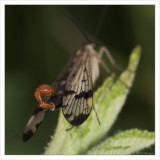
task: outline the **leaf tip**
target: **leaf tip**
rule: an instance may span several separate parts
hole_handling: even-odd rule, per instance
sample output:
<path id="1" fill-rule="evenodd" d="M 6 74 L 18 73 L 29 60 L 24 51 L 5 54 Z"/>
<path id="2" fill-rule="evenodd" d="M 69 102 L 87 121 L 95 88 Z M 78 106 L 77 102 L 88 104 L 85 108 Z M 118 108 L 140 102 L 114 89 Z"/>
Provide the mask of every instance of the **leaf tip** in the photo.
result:
<path id="1" fill-rule="evenodd" d="M 139 45 L 137 45 L 133 50 L 131 54 L 129 62 L 128 69 L 132 71 L 136 71 L 136 69 L 138 65 L 140 59 L 141 53 L 141 46 Z"/>

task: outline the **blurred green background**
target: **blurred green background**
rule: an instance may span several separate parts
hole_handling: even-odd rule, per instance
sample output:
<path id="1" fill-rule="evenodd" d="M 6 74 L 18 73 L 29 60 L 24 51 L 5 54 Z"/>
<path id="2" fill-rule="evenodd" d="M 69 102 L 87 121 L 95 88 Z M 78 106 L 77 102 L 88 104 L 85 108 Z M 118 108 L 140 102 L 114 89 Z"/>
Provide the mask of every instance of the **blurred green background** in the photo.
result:
<path id="1" fill-rule="evenodd" d="M 53 112 L 49 112 L 44 121 L 41 125 L 37 133 L 26 143 L 22 142 L 22 134 L 29 117 L 35 108 L 37 104 L 33 94 L 37 86 L 44 83 L 51 84 L 72 53 L 74 53 L 86 40 L 75 24 L 65 16 L 68 15 L 74 19 L 85 31 L 88 36 L 92 39 L 102 10 L 104 6 L 93 6 L 89 5 L 85 6 L 81 5 L 77 6 L 47 6 L 25 5 L 27 6 L 17 5 L 6 5 L 5 8 L 5 154 L 21 155 L 34 154 L 42 154 L 54 131 L 57 123 L 58 114 L 61 110 Z M 106 45 L 118 63 L 125 68 L 127 65 L 129 56 L 133 48 L 138 44 L 142 47 L 142 57 L 137 72 L 134 84 L 128 97 L 127 101 L 113 127 L 109 135 L 115 134 L 120 131 L 133 128 L 144 129 L 151 131 L 155 131 L 155 42 L 155 7 L 152 5 L 117 5 L 112 6 L 108 6 L 104 19 L 97 38 L 97 50 L 102 45 Z M 102 68 L 100 78 L 97 83 L 97 86 L 101 84 L 106 75 Z M 145 150 L 146 154 L 154 154 L 154 146 L 149 149 Z M 107 58 L 104 56 L 107 64 Z M 114 68 L 109 65 L 112 70 Z"/>

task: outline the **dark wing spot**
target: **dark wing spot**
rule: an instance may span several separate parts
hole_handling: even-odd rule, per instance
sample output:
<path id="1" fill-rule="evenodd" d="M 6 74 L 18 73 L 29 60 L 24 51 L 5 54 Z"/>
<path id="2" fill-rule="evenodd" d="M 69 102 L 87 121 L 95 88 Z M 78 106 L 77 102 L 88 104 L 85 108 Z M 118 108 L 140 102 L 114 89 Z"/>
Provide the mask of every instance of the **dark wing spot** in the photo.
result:
<path id="1" fill-rule="evenodd" d="M 71 115 L 72 114 L 65 114 L 65 118 L 69 118 Z"/>
<path id="2" fill-rule="evenodd" d="M 37 115 L 39 112 L 43 110 L 43 108 L 39 107 L 37 107 L 35 111 L 34 110 L 33 115 Z"/>
<path id="3" fill-rule="evenodd" d="M 74 126 L 77 126 L 82 124 L 88 117 L 90 113 L 88 114 L 81 114 L 77 117 L 74 117 L 73 121 L 70 121 L 69 123 Z"/>
<path id="4" fill-rule="evenodd" d="M 38 129 L 39 125 L 40 127 L 41 122 L 37 124 L 36 125 L 36 129 Z"/>
<path id="5" fill-rule="evenodd" d="M 23 141 L 25 142 L 29 140 L 33 135 L 33 134 L 32 130 L 28 130 L 27 132 L 23 134 Z"/>
<path id="6" fill-rule="evenodd" d="M 66 91 L 65 89 L 63 96 L 67 96 L 68 95 L 76 93 L 74 92 L 76 91 L 69 90 L 71 91 Z"/>
<path id="7" fill-rule="evenodd" d="M 90 89 L 87 93 L 86 99 L 87 98 L 93 97 L 93 91 L 91 90 Z"/>
<path id="8" fill-rule="evenodd" d="M 84 92 L 84 91 L 79 94 L 75 96 L 75 99 L 78 99 L 83 98 L 88 99 L 89 97 L 93 97 L 93 91 L 91 90 L 87 91 L 89 92 Z"/>

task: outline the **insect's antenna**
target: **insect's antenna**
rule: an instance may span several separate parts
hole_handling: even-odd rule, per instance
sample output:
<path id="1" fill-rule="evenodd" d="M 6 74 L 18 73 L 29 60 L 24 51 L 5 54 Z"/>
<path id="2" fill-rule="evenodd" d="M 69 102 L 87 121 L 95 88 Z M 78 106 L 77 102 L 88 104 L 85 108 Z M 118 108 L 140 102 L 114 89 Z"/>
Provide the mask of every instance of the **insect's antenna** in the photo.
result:
<path id="1" fill-rule="evenodd" d="M 99 20 L 97 24 L 96 29 L 94 35 L 93 41 L 96 42 L 96 40 L 98 36 L 98 34 L 101 28 L 104 17 L 108 8 L 108 6 L 104 6 L 104 7 L 100 15 Z"/>
<path id="2" fill-rule="evenodd" d="M 84 37 L 88 42 L 91 42 L 87 36 L 84 30 L 80 24 L 72 17 L 68 15 L 64 14 L 64 16 L 68 18 L 68 20 L 69 18 L 71 22 L 77 27 Z"/>

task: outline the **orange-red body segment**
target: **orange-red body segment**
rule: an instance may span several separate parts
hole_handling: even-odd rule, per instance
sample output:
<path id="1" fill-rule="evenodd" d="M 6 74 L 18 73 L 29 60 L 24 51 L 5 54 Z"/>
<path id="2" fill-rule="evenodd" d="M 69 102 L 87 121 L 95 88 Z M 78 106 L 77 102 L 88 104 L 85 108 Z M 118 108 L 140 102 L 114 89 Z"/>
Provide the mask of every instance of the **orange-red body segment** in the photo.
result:
<path id="1" fill-rule="evenodd" d="M 35 91 L 34 94 L 35 98 L 38 102 L 41 108 L 46 108 L 50 109 L 54 107 L 56 106 L 52 103 L 47 102 L 42 99 L 42 96 L 50 97 L 52 96 L 56 96 L 56 94 L 53 88 L 46 84 L 45 84 L 38 86 Z"/>

